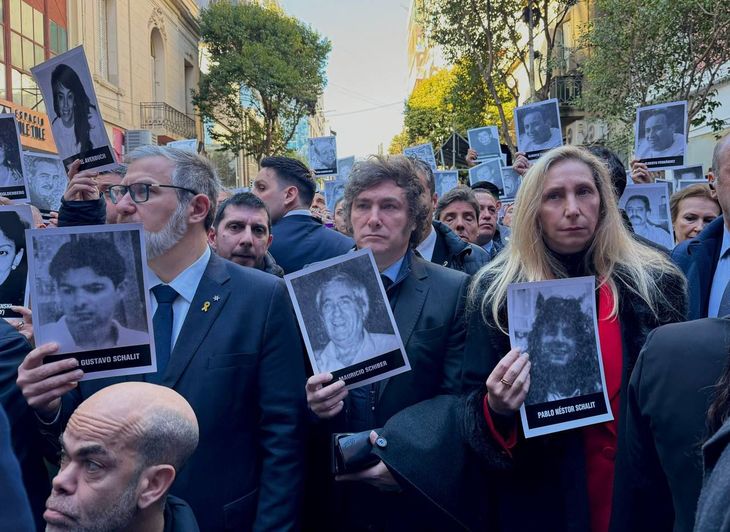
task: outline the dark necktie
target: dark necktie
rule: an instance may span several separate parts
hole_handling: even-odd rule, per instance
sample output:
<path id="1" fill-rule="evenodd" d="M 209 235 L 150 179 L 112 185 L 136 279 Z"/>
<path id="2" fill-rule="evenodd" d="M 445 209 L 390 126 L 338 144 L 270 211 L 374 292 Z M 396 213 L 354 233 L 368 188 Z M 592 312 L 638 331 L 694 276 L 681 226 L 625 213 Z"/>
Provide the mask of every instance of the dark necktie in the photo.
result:
<path id="1" fill-rule="evenodd" d="M 380 276 L 385 289 L 387 294 L 388 289 L 393 285 L 393 281 L 387 276 L 383 274 L 380 275 Z"/>
<path id="2" fill-rule="evenodd" d="M 172 341 L 173 319 L 173 303 L 177 298 L 179 294 L 170 286 L 161 284 L 151 288 L 158 305 L 153 318 L 153 324 L 155 343 L 157 362 L 157 374 L 150 379 L 154 382 L 161 382 L 163 374 L 168 364 L 170 358 Z"/>
<path id="3" fill-rule="evenodd" d="M 729 314 L 730 314 L 730 283 L 728 283 L 723 293 L 719 307 L 717 317 L 721 318 Z"/>

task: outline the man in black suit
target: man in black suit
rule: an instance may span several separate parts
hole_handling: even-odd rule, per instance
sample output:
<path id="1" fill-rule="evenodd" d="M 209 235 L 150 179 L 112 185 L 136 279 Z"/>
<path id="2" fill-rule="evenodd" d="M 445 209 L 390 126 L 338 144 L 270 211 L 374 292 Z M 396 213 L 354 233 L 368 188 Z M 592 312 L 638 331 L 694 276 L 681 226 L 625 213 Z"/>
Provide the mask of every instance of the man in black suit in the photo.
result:
<path id="1" fill-rule="evenodd" d="M 706 227 L 699 235 L 676 246 L 671 254 L 673 260 L 681 268 L 688 280 L 689 294 L 689 319 L 695 319 L 705 317 L 721 317 L 730 313 L 730 291 L 727 286 L 730 279 L 730 230 L 726 220 L 730 220 L 730 134 L 727 134 L 717 142 L 713 154 L 712 171 L 710 175 L 710 185 L 714 188 L 721 208 L 722 214 Z"/>
<path id="2" fill-rule="evenodd" d="M 178 476 L 170 492 L 184 499 L 193 509 L 202 530 L 291 530 L 296 529 L 303 476 L 303 356 L 295 320 L 283 282 L 274 276 L 227 261 L 210 252 L 206 234 L 212 223 L 218 184 L 211 162 L 195 154 L 165 147 L 145 146 L 130 153 L 130 165 L 122 184 L 108 190 L 118 210 L 118 222 L 141 222 L 145 228 L 158 373 L 77 383 L 83 374 L 73 358 L 42 365 L 43 357 L 57 351 L 54 343 L 36 347 L 25 359 L 18 370 L 18 382 L 28 402 L 45 423 L 42 430 L 54 441 L 77 405 L 96 391 L 115 382 L 145 380 L 173 388 L 189 402 L 199 419 L 201 438 L 197 451 Z M 76 173 L 73 165 L 66 199 L 100 203 L 92 172 Z"/>
<path id="3" fill-rule="evenodd" d="M 702 482 L 702 465 L 701 444 L 706 438 L 706 415 L 715 393 L 714 383 L 720 378 L 727 363 L 730 346 L 730 318 L 706 318 L 662 326 L 651 332 L 633 370 L 627 394 L 627 414 L 615 472 L 614 497 L 614 529 L 629 531 L 655 530 L 659 531 L 692 530 Z"/>
<path id="4" fill-rule="evenodd" d="M 423 226 L 418 239 L 417 251 L 425 259 L 436 264 L 472 275 L 490 260 L 489 254 L 479 246 L 465 242 L 444 223 L 432 219 L 439 198 L 436 192 L 434 175 L 430 166 L 419 159 L 411 159 L 423 189 L 421 200 L 427 211 L 427 218 L 430 223 Z"/>
<path id="5" fill-rule="evenodd" d="M 298 160 L 284 157 L 266 157 L 261 162 L 261 169 L 254 182 L 252 192 L 264 201 L 269 210 L 273 224 L 272 231 L 273 241 L 269 250 L 279 266 L 287 273 L 295 272 L 310 264 L 338 256 L 348 252 L 355 244 L 349 237 L 328 228 L 312 217 L 309 209 L 315 194 L 316 186 L 310 170 Z"/>
<path id="6" fill-rule="evenodd" d="M 416 255 L 413 249 L 428 222 L 428 211 L 422 200 L 423 189 L 411 160 L 401 155 L 370 159 L 353 170 L 345 194 L 345 218 L 359 248 L 370 248 L 383 279 L 397 325 L 411 365 L 411 371 L 383 381 L 347 391 L 342 381 L 331 383 L 332 375 L 328 373 L 311 376 L 306 386 L 308 404 L 313 413 L 322 420 L 328 420 L 327 429 L 337 432 L 360 432 L 380 427 L 392 416 L 404 408 L 440 394 L 456 393 L 459 388 L 465 337 L 464 304 L 468 281 L 467 275 L 432 264 Z M 336 522 L 331 528 L 343 530 L 378 530 L 386 526 L 416 529 L 417 513 L 405 497 L 386 492 L 399 488 L 397 481 L 381 461 L 367 470 L 341 479 L 351 481 L 347 486 L 339 483 L 333 496 L 324 506 L 334 505 L 329 514 L 335 516 Z M 324 469 L 319 475 L 327 475 Z"/>

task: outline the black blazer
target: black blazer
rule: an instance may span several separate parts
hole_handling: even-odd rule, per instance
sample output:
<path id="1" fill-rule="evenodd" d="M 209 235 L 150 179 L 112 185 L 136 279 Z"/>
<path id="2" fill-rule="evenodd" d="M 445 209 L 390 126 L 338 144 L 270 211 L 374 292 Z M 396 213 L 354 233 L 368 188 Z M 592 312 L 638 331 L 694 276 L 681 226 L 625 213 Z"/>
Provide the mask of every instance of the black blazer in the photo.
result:
<path id="1" fill-rule="evenodd" d="M 49 450 L 37 436 L 36 416 L 25 400 L 16 382 L 18 367 L 31 349 L 30 344 L 5 320 L 0 319 L 0 404 L 5 411 L 12 430 L 12 445 L 19 462 L 36 526 L 40 530 L 45 529 L 45 522 L 42 517 L 45 507 L 45 501 L 49 495 L 51 488 L 43 457 Z"/>
<path id="2" fill-rule="evenodd" d="M 310 216 L 304 215 L 290 215 L 282 218 L 272 226 L 273 239 L 269 250 L 278 265 L 287 273 L 298 271 L 307 265 L 345 254 L 354 247 L 354 240 L 332 229 L 328 228 Z"/>
<path id="3" fill-rule="evenodd" d="M 723 216 L 719 216 L 704 229 L 697 237 L 679 244 L 671 253 L 671 257 L 684 273 L 688 281 L 689 309 L 688 319 L 696 319 L 708 317 L 708 307 L 711 288 L 721 249 L 724 231 L 724 225 Z"/>
<path id="4" fill-rule="evenodd" d="M 707 318 L 699 320 L 663 326 L 653 331 L 649 336 L 631 377 L 627 398 L 625 442 L 617 459 L 613 512 L 617 529 L 628 531 L 691 531 L 694 525 L 696 507 L 702 484 L 702 462 L 701 445 L 706 436 L 705 417 L 714 392 L 713 385 L 721 375 L 727 361 L 730 347 L 730 319 Z"/>
<path id="5" fill-rule="evenodd" d="M 295 317 L 282 280 L 253 268 L 244 268 L 213 254 L 199 285 L 172 353 L 161 384 L 172 388 L 186 398 L 196 413 L 200 428 L 200 441 L 197 449 L 172 486 L 171 493 L 185 500 L 192 508 L 202 530 L 297 530 L 303 477 L 303 416 L 305 408 L 303 354 Z M 105 386 L 124 380 L 142 380 L 145 376 L 132 376 L 122 379 L 103 379 L 81 383 L 79 391 L 64 396 L 62 418 L 66 421 L 79 402 Z M 207 312 L 201 311 L 205 301 L 212 302 Z"/>
<path id="6" fill-rule="evenodd" d="M 11 428 L 2 406 L 0 404 L 0 494 L 0 519 L 3 529 L 24 532 L 30 532 L 36 529 L 34 525 L 30 507 L 19 465 L 11 444 Z M 38 530 L 43 529 L 38 525 Z"/>
<path id="7" fill-rule="evenodd" d="M 382 427 L 389 418 L 407 407 L 441 394 L 455 393 L 459 390 L 465 338 L 464 306 L 469 277 L 465 274 L 436 265 L 412 254 L 411 270 L 407 277 L 394 286 L 398 291 L 391 300 L 395 320 L 411 365 L 411 370 L 376 384 L 371 390 L 376 396 L 374 408 L 375 428 Z M 313 443 L 317 446 L 310 457 L 311 476 L 307 491 L 305 530 L 332 531 L 355 529 L 359 526 L 373 526 L 377 529 L 385 524 L 392 530 L 423 530 L 420 501 L 413 501 L 399 494 L 385 493 L 362 483 L 331 483 L 328 462 L 330 444 L 328 440 L 330 433 L 351 431 L 351 401 L 347 397 L 344 411 L 334 419 L 319 426 L 319 439 Z"/>
<path id="8" fill-rule="evenodd" d="M 590 522 L 583 435 L 579 429 L 528 439 L 521 439 L 513 450 L 512 470 L 502 475 L 494 475 L 492 488 L 499 496 L 496 528 L 504 532 L 531 531 L 536 530 L 581 532 L 590 529 Z M 662 324 L 685 320 L 686 310 L 686 287 L 681 274 L 671 272 L 656 278 L 658 288 L 672 305 L 662 309 L 659 318 L 655 317 L 644 302 L 623 285 L 619 284 L 620 320 L 622 343 L 622 357 L 621 402 L 620 411 L 615 414 L 618 421 L 618 449 L 622 446 L 623 426 L 625 422 L 625 396 L 630 376 L 645 340 L 650 331 Z M 482 398 L 486 390 L 485 381 L 498 362 L 510 350 L 509 337 L 498 330 L 491 319 L 486 323 L 477 309 L 470 314 L 467 346 L 464 365 L 464 391 L 481 390 Z M 515 423 L 520 423 L 515 415 Z"/>

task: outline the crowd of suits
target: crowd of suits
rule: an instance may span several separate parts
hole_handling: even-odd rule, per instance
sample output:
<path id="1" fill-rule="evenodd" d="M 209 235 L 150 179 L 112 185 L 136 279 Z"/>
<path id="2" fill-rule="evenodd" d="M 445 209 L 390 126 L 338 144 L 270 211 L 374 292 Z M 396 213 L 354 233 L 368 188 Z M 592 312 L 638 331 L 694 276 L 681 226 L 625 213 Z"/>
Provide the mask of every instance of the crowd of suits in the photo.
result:
<path id="1" fill-rule="evenodd" d="M 240 267 L 213 254 L 199 285 L 161 383 L 178 391 L 190 402 L 200 422 L 200 445 L 173 485 L 172 494 L 186 501 L 194 510 L 200 530 L 343 530 L 400 529 L 443 530 L 484 526 L 482 515 L 464 510 L 490 494 L 488 485 L 477 486 L 470 465 L 476 455 L 496 471 L 507 467 L 504 454 L 495 448 L 464 449 L 459 440 L 478 446 L 480 426 L 465 404 L 448 399 L 482 386 L 488 370 L 510 347 L 505 335 L 485 327 L 466 306 L 470 277 L 495 256 L 464 242 L 443 223 L 432 222 L 438 238 L 430 263 L 411 250 L 407 252 L 408 268 L 386 292 L 413 370 L 368 386 L 347 399 L 343 414 L 324 422 L 307 412 L 304 390 L 308 364 L 284 283 L 275 275 Z M 728 360 L 730 322 L 725 318 L 660 326 L 627 291 L 620 318 L 624 344 L 620 441 L 628 453 L 616 463 L 616 489 L 632 496 L 616 498 L 617 530 L 662 529 L 691 530 L 702 477 L 699 447 L 705 432 L 704 419 L 714 383 Z M 9 324 L 0 322 L 0 471 L 21 472 L 25 490 L 0 473 L 0 514 L 26 518 L 21 512 L 8 512 L 3 509 L 30 507 L 38 529 L 50 485 L 43 457 L 53 457 L 54 443 L 73 409 L 83 400 L 111 382 L 149 379 L 144 375 L 85 382 L 64 397 L 61 415 L 52 423 L 41 427 L 14 383 L 18 366 L 31 347 Z M 331 433 L 387 426 L 383 435 L 398 443 L 398 433 L 422 438 L 422 456 L 412 457 L 409 449 L 376 450 L 388 461 L 401 485 L 416 488 L 388 494 L 366 485 L 334 483 L 329 468 Z M 281 218 L 272 228 L 271 256 L 286 274 L 351 251 L 355 242 L 309 216 L 298 214 Z M 675 295 L 676 279 L 663 279 L 662 290 L 677 300 L 689 297 L 689 320 L 706 317 L 709 294 L 722 240 L 724 222 L 721 216 L 696 238 L 677 247 L 671 255 L 689 280 L 689 292 Z M 587 514 L 577 523 L 564 523 L 553 492 L 524 492 L 535 476 L 561 476 L 563 490 L 575 490 L 576 505 L 585 507 L 579 460 L 567 453 L 504 478 L 504 489 L 515 493 L 515 513 L 526 498 L 545 508 L 553 505 L 556 528 L 584 530 L 590 520 Z M 103 223 L 103 201 L 65 203 L 58 220 L 67 225 Z M 352 420 L 351 402 L 365 398 L 371 405 L 369 420 Z M 532 444 L 546 447 L 532 456 L 548 456 L 554 448 L 547 439 Z M 391 424 L 404 409 L 421 404 L 421 411 L 411 415 Z M 678 447 L 698 450 L 692 457 L 675 455 Z M 503 529 L 510 530 L 509 516 L 501 516 Z M 12 439 L 7 438 L 6 414 L 12 427 Z M 682 321 L 683 316 L 670 316 L 664 322 Z M 209 311 L 195 312 L 214 299 Z M 682 347 L 700 356 L 685 357 Z M 673 507 L 672 514 L 655 509 Z M 577 448 L 569 440 L 563 449 Z"/>

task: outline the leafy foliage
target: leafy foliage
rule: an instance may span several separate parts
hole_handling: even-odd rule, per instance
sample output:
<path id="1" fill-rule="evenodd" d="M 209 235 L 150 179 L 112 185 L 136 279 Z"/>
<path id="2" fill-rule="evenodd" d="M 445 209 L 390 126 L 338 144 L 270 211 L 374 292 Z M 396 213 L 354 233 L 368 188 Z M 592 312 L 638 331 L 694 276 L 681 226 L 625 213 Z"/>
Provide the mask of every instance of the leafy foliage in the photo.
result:
<path id="1" fill-rule="evenodd" d="M 621 138 L 630 138 L 636 107 L 669 101 L 687 100 L 690 123 L 696 126 L 706 124 L 717 130 L 723 127 L 722 121 L 713 118 L 712 113 L 718 106 L 714 84 L 724 76 L 730 74 L 727 64 L 730 60 L 730 3 L 713 0 L 595 0 L 596 17 L 591 22 L 582 44 L 591 52 L 583 67 L 586 82 L 583 96 L 586 107 L 596 115 L 612 124 L 613 134 Z"/>
<path id="2" fill-rule="evenodd" d="M 201 77 L 199 88 L 193 99 L 204 119 L 218 122 L 224 127 L 210 132 L 211 136 L 226 149 L 235 152 L 241 150 L 259 160 L 263 156 L 282 152 L 294 133 L 297 124 L 302 117 L 314 114 L 317 101 L 324 88 L 326 60 L 331 47 L 329 41 L 307 26 L 275 9 L 265 8 L 254 4 L 219 1 L 202 10 L 200 20 L 201 38 L 210 56 L 210 72 Z"/>

